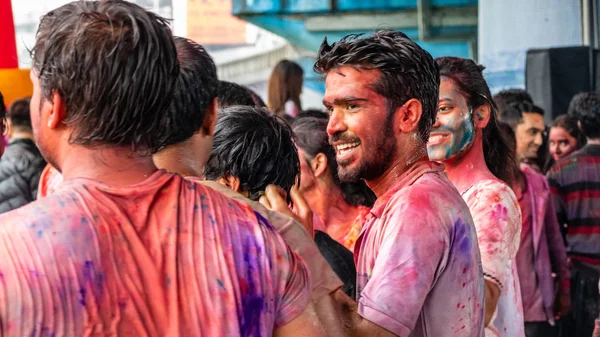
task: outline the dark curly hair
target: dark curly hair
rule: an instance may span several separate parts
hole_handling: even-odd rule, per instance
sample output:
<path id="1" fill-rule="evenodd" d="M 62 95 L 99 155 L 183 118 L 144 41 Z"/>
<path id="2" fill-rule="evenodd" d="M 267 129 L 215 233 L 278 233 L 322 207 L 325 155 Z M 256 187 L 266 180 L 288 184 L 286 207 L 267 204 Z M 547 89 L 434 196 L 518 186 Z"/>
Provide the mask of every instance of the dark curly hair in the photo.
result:
<path id="1" fill-rule="evenodd" d="M 160 147 L 160 134 L 164 124 L 164 114 L 171 103 L 176 80 L 179 72 L 179 66 L 171 31 L 166 20 L 128 1 L 107 0 L 103 1 L 74 1 L 49 12 L 41 20 L 32 52 L 34 73 L 39 77 L 43 100 L 51 100 L 54 92 L 64 100 L 66 113 L 64 123 L 73 129 L 69 142 L 86 146 L 103 145 L 126 146 L 137 152 L 149 154 L 156 152 Z"/>
<path id="2" fill-rule="evenodd" d="M 270 184 L 279 186 L 289 194 L 291 187 L 299 181 L 300 164 L 292 130 L 282 119 L 263 108 L 257 108 L 249 106 L 231 106 L 220 111 L 216 123 L 212 150 L 205 168 L 205 178 L 211 180 L 216 180 L 220 178 L 237 177 L 240 181 L 240 189 L 248 192 L 250 200 L 258 200 L 262 191 Z"/>
<path id="3" fill-rule="evenodd" d="M 568 111 L 568 115 L 574 118 L 580 122 L 582 133 L 588 138 L 593 139 L 600 138 L 600 92 L 596 91 L 597 92 L 588 92 L 580 93 L 574 96 L 570 103 Z"/>
<path id="4" fill-rule="evenodd" d="M 382 72 L 379 81 L 374 84 L 373 90 L 386 99 L 388 113 L 391 114 L 408 100 L 414 98 L 418 99 L 422 104 L 422 115 L 419 124 L 419 134 L 422 141 L 427 142 L 432 127 L 436 119 L 440 81 L 438 69 L 431 55 L 419 46 L 402 32 L 387 30 L 376 31 L 373 36 L 364 36 L 360 34 L 347 35 L 339 41 L 329 45 L 326 38 L 320 47 L 314 69 L 318 73 L 326 75 L 329 71 L 341 66 L 350 66 L 365 69 L 375 69 Z"/>
<path id="5" fill-rule="evenodd" d="M 513 168 L 516 164 L 514 155 L 505 137 L 504 133 L 500 131 L 498 124 L 498 118 L 495 104 L 491 98 L 491 94 L 482 72 L 486 67 L 476 64 L 473 60 L 455 57 L 443 57 L 435 59 L 440 69 L 440 76 L 450 79 L 459 89 L 466 100 L 469 107 L 474 110 L 485 105 L 489 106 L 491 112 L 489 121 L 483 132 L 483 149 L 486 163 L 491 172 L 498 178 L 512 186 L 514 177 L 513 172 Z"/>

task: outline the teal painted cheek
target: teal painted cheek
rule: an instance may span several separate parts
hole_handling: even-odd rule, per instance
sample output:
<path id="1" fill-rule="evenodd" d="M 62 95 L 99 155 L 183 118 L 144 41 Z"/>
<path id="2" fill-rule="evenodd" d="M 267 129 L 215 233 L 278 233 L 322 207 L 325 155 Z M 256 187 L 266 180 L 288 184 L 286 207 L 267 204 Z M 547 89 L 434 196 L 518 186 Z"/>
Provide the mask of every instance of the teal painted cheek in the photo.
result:
<path id="1" fill-rule="evenodd" d="M 475 136 L 475 130 L 470 113 L 466 113 L 459 126 L 452 134 L 452 141 L 450 145 L 451 149 L 449 155 L 447 159 L 459 154 L 468 149 L 472 144 L 474 140 Z"/>

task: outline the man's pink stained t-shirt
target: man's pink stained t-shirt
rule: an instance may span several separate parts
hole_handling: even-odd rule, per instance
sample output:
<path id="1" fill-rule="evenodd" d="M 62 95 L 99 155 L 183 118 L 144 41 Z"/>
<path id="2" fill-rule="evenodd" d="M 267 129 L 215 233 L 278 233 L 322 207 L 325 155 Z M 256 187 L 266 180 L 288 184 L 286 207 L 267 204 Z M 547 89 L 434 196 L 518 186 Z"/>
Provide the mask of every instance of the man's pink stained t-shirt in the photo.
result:
<path id="1" fill-rule="evenodd" d="M 357 274 L 359 314 L 364 318 L 402 337 L 435 337 L 444 336 L 483 337 L 484 309 L 484 283 L 478 244 L 474 225 L 467 206 L 446 176 L 442 165 L 427 160 L 416 164 L 401 176 L 395 185 L 377 200 L 355 246 L 355 257 L 357 264 Z"/>
<path id="2" fill-rule="evenodd" d="M 92 180 L 79 178 L 65 181 L 56 193 L 0 217 L 0 336 L 54 336 L 58 337 L 103 336 L 270 336 L 274 329 L 288 323 L 304 311 L 310 300 L 310 274 L 301 259 L 293 253 L 269 224 L 246 205 L 235 201 L 199 184 L 160 170 L 138 185 L 114 188 Z"/>

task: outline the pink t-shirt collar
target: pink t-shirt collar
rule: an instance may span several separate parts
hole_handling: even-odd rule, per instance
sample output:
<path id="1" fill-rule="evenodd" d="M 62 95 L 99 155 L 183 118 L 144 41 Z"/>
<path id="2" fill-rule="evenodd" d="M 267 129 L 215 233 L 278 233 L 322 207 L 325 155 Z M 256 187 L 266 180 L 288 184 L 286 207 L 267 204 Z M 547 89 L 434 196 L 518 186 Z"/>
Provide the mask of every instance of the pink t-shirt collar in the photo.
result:
<path id="1" fill-rule="evenodd" d="M 377 218 L 381 218 L 385 208 L 389 200 L 398 190 L 411 185 L 420 177 L 425 173 L 436 172 L 444 172 L 444 166 L 439 163 L 427 160 L 420 160 L 414 164 L 398 178 L 395 184 L 383 195 L 377 199 L 370 213 Z"/>

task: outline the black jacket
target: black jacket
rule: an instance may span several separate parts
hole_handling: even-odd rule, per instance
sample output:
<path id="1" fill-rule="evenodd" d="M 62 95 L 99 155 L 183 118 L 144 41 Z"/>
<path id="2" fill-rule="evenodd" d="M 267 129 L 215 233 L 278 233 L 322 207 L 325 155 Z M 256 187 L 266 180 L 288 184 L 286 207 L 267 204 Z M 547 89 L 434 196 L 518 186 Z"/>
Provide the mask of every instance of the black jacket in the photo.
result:
<path id="1" fill-rule="evenodd" d="M 4 213 L 30 203 L 36 199 L 39 180 L 46 163 L 39 150 L 33 141 L 28 139 L 15 139 L 8 144 L 3 155 L 0 159 L 0 213 Z"/>

